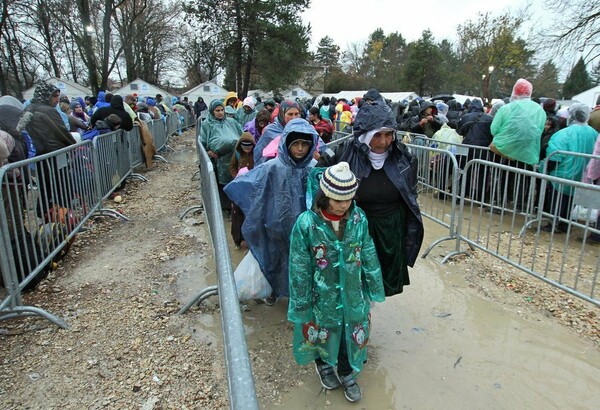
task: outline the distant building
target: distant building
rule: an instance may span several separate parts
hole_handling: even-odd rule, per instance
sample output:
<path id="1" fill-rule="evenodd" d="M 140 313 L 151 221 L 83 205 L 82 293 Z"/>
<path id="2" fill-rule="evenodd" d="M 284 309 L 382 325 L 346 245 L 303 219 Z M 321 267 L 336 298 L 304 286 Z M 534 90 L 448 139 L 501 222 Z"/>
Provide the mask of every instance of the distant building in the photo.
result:
<path id="1" fill-rule="evenodd" d="M 91 89 L 81 85 L 69 80 L 61 79 L 56 77 L 52 77 L 44 81 L 56 86 L 60 91 L 61 89 L 61 93 L 69 97 L 69 98 L 91 96 L 92 94 Z M 26 101 L 33 97 L 35 86 L 28 89 L 23 92 L 23 97 Z"/>
<path id="2" fill-rule="evenodd" d="M 138 78 L 135 80 L 118 89 L 110 92 L 113 94 L 117 94 L 123 96 L 123 97 L 128 94 L 136 94 L 141 97 L 150 97 L 154 98 L 157 94 L 161 94 L 166 101 L 170 101 L 171 96 L 172 95 L 165 90 L 158 87 Z"/>
<path id="3" fill-rule="evenodd" d="M 211 101 L 218 99 L 224 99 L 228 92 L 227 90 L 222 87 L 211 81 L 207 81 L 183 93 L 182 92 L 182 97 L 187 96 L 190 102 L 193 102 L 197 101 L 198 97 L 202 97 L 206 104 L 210 105 Z"/>
<path id="4" fill-rule="evenodd" d="M 281 94 L 284 99 L 296 100 L 296 98 L 298 98 L 302 100 L 311 99 L 313 96 L 305 90 L 298 86 L 296 86 L 282 92 Z"/>
<path id="5" fill-rule="evenodd" d="M 253 90 L 249 90 L 248 92 L 248 96 L 250 96 L 255 97 L 253 98 L 260 97 L 264 102 L 266 99 L 273 98 L 273 95 L 264 91 L 265 90 L 260 89 L 257 89 Z"/>

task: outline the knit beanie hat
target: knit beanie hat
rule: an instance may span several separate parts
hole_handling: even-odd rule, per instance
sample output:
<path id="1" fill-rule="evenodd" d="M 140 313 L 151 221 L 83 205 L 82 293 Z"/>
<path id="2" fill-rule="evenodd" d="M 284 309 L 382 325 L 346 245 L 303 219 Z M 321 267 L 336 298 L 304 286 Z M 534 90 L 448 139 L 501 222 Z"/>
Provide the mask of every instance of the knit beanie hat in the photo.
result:
<path id="1" fill-rule="evenodd" d="M 356 177 L 351 171 L 347 162 L 342 162 L 327 168 L 322 176 L 319 185 L 326 197 L 336 200 L 343 201 L 350 200 L 354 197 L 358 187 L 358 183 Z"/>
<path id="2" fill-rule="evenodd" d="M 287 136 L 286 143 L 286 147 L 289 149 L 292 144 L 296 141 L 298 140 L 302 140 L 307 142 L 312 145 L 313 141 L 313 137 L 312 134 L 308 134 L 297 132 L 290 132 Z"/>
<path id="3" fill-rule="evenodd" d="M 70 107 L 73 111 L 79 106 L 81 106 L 80 102 L 76 100 L 70 103 Z"/>

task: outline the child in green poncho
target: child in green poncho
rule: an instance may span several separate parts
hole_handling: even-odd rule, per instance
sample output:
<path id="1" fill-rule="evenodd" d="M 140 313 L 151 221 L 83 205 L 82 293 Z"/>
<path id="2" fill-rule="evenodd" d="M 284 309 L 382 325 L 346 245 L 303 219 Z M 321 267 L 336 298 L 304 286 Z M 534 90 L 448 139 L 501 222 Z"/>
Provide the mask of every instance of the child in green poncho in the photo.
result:
<path id="1" fill-rule="evenodd" d="M 323 387 L 327 389 L 335 389 L 343 385 L 346 399 L 353 402 L 361 399 L 362 393 L 355 379 L 367 358 L 367 344 L 370 332 L 370 312 L 371 302 L 381 302 L 385 299 L 381 270 L 372 239 L 368 232 L 368 224 L 364 212 L 354 204 L 353 199 L 359 183 L 346 162 L 342 162 L 326 169 L 316 168 L 311 171 L 307 197 L 312 197 L 310 188 L 318 186 L 313 206 L 298 217 L 291 234 L 289 267 L 290 275 L 290 295 L 287 319 L 294 323 L 293 353 L 297 363 L 302 365 L 314 362 Z"/>

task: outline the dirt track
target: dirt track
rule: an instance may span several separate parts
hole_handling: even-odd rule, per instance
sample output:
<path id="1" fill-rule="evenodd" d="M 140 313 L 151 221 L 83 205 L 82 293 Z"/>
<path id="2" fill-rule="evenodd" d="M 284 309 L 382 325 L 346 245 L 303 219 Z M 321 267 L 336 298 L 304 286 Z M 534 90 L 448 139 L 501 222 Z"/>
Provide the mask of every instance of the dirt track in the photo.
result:
<path id="1" fill-rule="evenodd" d="M 68 332 L 37 318 L 0 322 L 0 408 L 83 409 L 109 408 L 120 409 L 167 409 L 228 408 L 227 387 L 221 342 L 220 320 L 215 297 L 183 316 L 174 315 L 178 309 L 203 287 L 215 283 L 211 246 L 202 217 L 193 215 L 179 222 L 180 211 L 199 202 L 198 182 L 190 181 L 196 169 L 192 134 L 186 133 L 170 142 L 176 153 L 168 155 L 170 164 L 159 163 L 146 173 L 149 183 L 131 181 L 121 193 L 124 202 L 106 204 L 119 209 L 132 220 L 126 223 L 111 219 L 95 220 L 89 231 L 80 235 L 68 256 L 37 291 L 26 296 L 26 303 L 43 308 L 64 318 L 73 327 Z M 260 407 L 289 406 L 291 397 L 306 401 L 297 408 L 318 408 L 345 404 L 343 399 L 332 394 L 322 395 L 316 387 L 313 368 L 298 368 L 291 357 L 291 327 L 285 319 L 285 306 L 278 304 L 273 310 L 250 302 L 244 316 Z M 465 266 L 457 262 L 454 269 L 464 273 L 468 289 L 510 310 L 518 309 L 533 320 L 563 323 L 573 333 L 586 340 L 585 345 L 597 352 L 600 340 L 597 309 L 558 292 L 517 272 L 494 268 L 485 258 L 477 257 Z M 365 374 L 374 375 L 384 364 L 380 357 L 387 343 L 375 341 Z M 541 303 L 531 303 L 524 296 L 538 295 Z M 233 252 L 234 264 L 243 255 Z M 418 289 L 418 278 L 413 277 L 416 284 L 410 288 Z M 431 267 L 434 262 L 422 262 Z"/>

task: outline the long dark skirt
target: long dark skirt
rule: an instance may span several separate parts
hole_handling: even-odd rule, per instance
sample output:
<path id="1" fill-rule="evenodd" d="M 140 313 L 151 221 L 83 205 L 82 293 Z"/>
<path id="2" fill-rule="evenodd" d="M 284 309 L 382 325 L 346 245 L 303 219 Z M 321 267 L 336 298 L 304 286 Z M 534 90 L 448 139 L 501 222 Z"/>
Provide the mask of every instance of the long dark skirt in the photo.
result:
<path id="1" fill-rule="evenodd" d="M 381 267 L 383 279 L 384 288 L 386 296 L 392 296 L 403 292 L 403 286 L 410 285 L 405 244 L 406 236 L 406 209 L 400 206 L 396 211 L 384 217 L 376 217 L 367 215 L 369 227 L 369 232 L 373 239 Z"/>
<path id="2" fill-rule="evenodd" d="M 232 203 L 231 225 L 231 234 L 235 245 L 240 246 L 242 241 L 244 240 L 241 229 L 245 219 L 245 217 L 241 209 L 234 203 Z"/>

